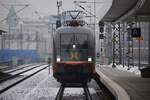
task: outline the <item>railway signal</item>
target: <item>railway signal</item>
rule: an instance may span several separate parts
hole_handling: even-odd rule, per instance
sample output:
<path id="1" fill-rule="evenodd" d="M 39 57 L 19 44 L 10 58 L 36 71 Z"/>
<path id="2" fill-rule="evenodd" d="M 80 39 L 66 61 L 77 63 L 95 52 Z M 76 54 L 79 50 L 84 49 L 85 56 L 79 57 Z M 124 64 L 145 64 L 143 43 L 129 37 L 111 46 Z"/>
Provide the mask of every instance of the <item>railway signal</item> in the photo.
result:
<path id="1" fill-rule="evenodd" d="M 104 22 L 99 21 L 99 30 L 102 34 L 104 31 Z"/>

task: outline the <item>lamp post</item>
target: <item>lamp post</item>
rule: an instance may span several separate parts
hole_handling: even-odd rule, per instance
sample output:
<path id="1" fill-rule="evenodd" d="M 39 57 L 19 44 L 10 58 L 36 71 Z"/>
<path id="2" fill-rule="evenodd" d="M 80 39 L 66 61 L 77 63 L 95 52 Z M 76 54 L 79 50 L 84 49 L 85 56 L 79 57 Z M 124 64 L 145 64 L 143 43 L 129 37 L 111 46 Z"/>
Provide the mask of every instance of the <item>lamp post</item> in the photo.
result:
<path id="1" fill-rule="evenodd" d="M 21 22 L 20 25 L 20 48 L 22 51 L 23 47 L 23 22 Z"/>
<path id="2" fill-rule="evenodd" d="M 57 7 L 58 11 L 57 14 L 57 18 L 58 18 L 56 22 L 56 28 L 60 27 L 61 25 L 61 21 L 60 12 L 60 8 L 62 5 L 62 1 L 57 1 Z"/>

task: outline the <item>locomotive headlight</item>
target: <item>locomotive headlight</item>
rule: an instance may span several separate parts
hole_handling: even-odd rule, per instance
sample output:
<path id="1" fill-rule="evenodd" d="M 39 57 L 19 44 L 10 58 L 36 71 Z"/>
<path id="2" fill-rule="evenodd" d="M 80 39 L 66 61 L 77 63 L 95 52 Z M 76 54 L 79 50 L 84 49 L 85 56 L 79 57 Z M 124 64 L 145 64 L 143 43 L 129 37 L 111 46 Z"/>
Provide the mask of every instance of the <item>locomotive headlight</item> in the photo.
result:
<path id="1" fill-rule="evenodd" d="M 88 61 L 91 62 L 92 60 L 91 56 L 90 58 L 89 56 Z"/>
<path id="2" fill-rule="evenodd" d="M 59 62 L 60 62 L 60 57 L 57 57 L 56 61 Z"/>
<path id="3" fill-rule="evenodd" d="M 74 50 L 76 47 L 75 43 L 72 47 L 73 47 Z"/>

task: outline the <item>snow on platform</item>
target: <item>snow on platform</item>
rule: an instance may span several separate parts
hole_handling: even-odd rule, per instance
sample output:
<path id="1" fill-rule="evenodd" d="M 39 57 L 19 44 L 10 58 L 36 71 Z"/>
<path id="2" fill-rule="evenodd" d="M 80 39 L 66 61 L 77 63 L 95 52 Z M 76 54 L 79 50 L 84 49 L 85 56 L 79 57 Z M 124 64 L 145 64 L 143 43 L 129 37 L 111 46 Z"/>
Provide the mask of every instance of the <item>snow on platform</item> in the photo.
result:
<path id="1" fill-rule="evenodd" d="M 116 67 L 118 70 L 122 70 L 128 72 L 134 73 L 135 75 L 140 76 L 141 74 L 140 69 L 139 71 L 138 66 L 131 67 L 128 71 L 128 66 L 124 66 L 123 68 L 123 65 L 116 65 Z M 97 66 L 108 67 L 112 67 L 112 64 L 106 65 L 102 65 L 98 64 Z"/>

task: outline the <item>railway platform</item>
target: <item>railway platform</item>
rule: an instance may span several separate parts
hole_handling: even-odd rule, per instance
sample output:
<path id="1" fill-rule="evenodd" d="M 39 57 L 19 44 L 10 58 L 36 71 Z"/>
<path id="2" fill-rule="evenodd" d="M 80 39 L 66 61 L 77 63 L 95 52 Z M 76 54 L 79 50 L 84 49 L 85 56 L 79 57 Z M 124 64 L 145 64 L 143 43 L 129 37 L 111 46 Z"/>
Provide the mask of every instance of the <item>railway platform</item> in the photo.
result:
<path id="1" fill-rule="evenodd" d="M 140 76 L 133 73 L 128 72 L 109 67 L 98 66 L 96 69 L 96 72 L 100 75 L 100 79 L 107 88 L 111 91 L 116 98 L 118 100 L 150 100 L 150 78 L 143 78 Z"/>

